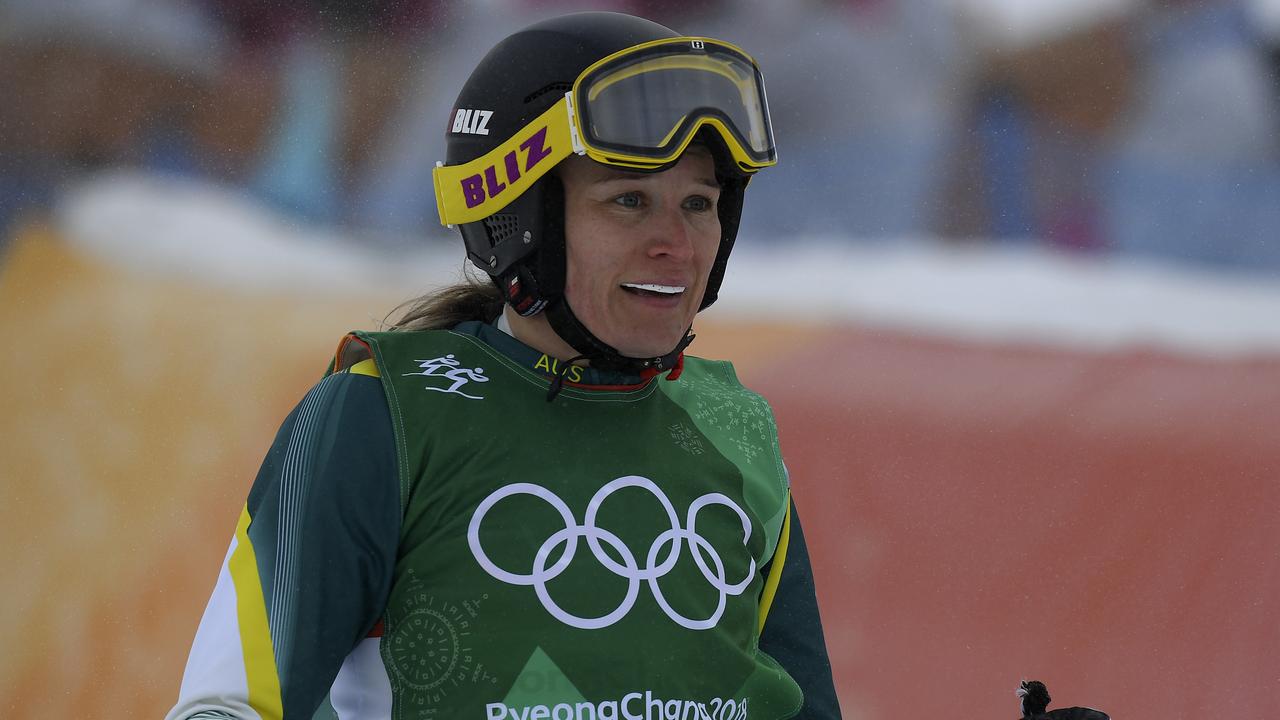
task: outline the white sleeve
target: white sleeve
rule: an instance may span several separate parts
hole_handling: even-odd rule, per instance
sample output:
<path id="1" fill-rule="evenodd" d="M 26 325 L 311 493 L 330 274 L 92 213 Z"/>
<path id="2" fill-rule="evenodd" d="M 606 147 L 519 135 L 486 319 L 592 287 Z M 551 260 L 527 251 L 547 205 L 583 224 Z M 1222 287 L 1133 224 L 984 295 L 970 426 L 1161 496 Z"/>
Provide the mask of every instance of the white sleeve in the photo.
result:
<path id="1" fill-rule="evenodd" d="M 178 701 L 166 716 L 166 720 L 203 720 L 207 719 L 268 720 L 250 705 L 248 681 L 242 644 L 235 583 L 231 573 L 232 559 L 238 548 L 240 536 L 232 540 L 219 574 L 215 587 L 198 627 L 183 675 Z"/>

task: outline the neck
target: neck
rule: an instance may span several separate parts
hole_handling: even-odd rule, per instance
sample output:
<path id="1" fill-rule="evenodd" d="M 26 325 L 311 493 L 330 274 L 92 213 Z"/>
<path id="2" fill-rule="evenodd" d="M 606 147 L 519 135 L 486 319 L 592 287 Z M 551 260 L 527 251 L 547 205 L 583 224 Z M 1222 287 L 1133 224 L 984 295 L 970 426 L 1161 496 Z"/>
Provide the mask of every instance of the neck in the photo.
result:
<path id="1" fill-rule="evenodd" d="M 551 357 L 563 361 L 567 361 L 580 355 L 552 329 L 544 313 L 539 313 L 531 317 L 522 317 L 508 305 L 504 305 L 503 314 L 507 327 L 502 328 L 522 343 Z M 584 360 L 578 363 L 586 364 Z"/>

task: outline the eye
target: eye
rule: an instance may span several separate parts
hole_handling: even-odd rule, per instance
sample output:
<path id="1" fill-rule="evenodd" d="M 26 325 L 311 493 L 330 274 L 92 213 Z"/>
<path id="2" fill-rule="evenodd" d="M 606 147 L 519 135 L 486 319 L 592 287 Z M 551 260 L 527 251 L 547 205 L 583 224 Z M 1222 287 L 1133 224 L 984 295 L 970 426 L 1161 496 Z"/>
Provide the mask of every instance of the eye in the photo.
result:
<path id="1" fill-rule="evenodd" d="M 685 209 L 699 213 L 711 211 L 715 208 L 715 201 L 708 197 L 701 195 L 695 195 L 687 198 L 684 204 Z"/>
<path id="2" fill-rule="evenodd" d="M 618 205 L 625 208 L 639 208 L 642 204 L 642 199 L 639 193 L 635 192 L 626 192 L 614 198 L 613 202 Z"/>

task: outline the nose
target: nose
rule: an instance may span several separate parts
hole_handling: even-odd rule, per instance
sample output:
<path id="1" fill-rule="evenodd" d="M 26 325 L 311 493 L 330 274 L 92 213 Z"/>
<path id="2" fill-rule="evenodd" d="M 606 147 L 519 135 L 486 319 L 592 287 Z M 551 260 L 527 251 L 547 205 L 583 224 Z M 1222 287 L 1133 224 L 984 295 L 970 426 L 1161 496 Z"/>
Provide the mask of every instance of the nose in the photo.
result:
<path id="1" fill-rule="evenodd" d="M 649 241 L 647 251 L 650 257 L 660 257 L 667 256 L 674 260 L 686 262 L 693 258 L 694 251 L 691 230 L 683 209 L 677 204 L 673 206 L 667 206 L 652 215 L 649 224 Z"/>

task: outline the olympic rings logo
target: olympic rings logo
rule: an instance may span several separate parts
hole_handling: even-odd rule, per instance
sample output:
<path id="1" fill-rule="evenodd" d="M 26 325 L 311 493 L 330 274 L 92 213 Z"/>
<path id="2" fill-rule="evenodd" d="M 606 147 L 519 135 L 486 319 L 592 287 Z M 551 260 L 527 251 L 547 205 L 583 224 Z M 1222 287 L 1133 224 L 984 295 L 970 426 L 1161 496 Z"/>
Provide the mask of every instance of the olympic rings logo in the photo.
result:
<path id="1" fill-rule="evenodd" d="M 532 483 L 515 483 L 496 490 L 479 504 L 468 526 L 468 544 L 480 566 L 493 577 L 508 584 L 533 587 L 544 608 L 559 621 L 578 629 L 598 629 L 608 627 L 626 616 L 636 602 L 642 581 L 646 582 L 659 606 L 672 621 L 692 631 L 714 628 L 725 610 L 727 597 L 741 595 L 756 574 L 756 564 L 752 557 L 745 577 L 733 584 L 728 581 L 724 562 L 719 553 L 696 529 L 697 515 L 704 507 L 722 505 L 733 511 L 741 521 L 744 548 L 750 538 L 751 526 L 746 513 L 728 497 L 720 493 L 709 493 L 696 498 L 688 507 L 683 528 L 670 500 L 654 482 L 641 476 L 624 476 L 611 481 L 599 489 L 590 500 L 583 523 L 579 524 L 564 501 L 546 488 Z M 498 502 L 516 495 L 531 495 L 543 500 L 559 513 L 566 527 L 551 534 L 536 551 L 531 573 L 515 573 L 497 566 L 481 548 L 479 530 L 485 516 Z M 561 608 L 550 595 L 547 585 L 567 569 L 578 551 L 580 539 L 584 539 L 597 562 L 616 575 L 628 580 L 627 593 L 617 608 L 600 617 L 579 617 Z M 648 550 L 642 567 L 636 556 L 617 535 L 596 525 L 597 516 L 604 501 L 616 491 L 628 487 L 642 488 L 654 496 L 666 512 L 670 527 L 657 536 Z M 719 594 L 717 607 L 708 618 L 689 619 L 673 608 L 662 592 L 658 581 L 676 566 L 685 542 L 695 563 L 702 575 Z M 558 560 L 548 566 L 552 553 L 560 545 L 566 546 Z M 619 563 L 604 550 L 607 544 L 623 560 Z"/>

